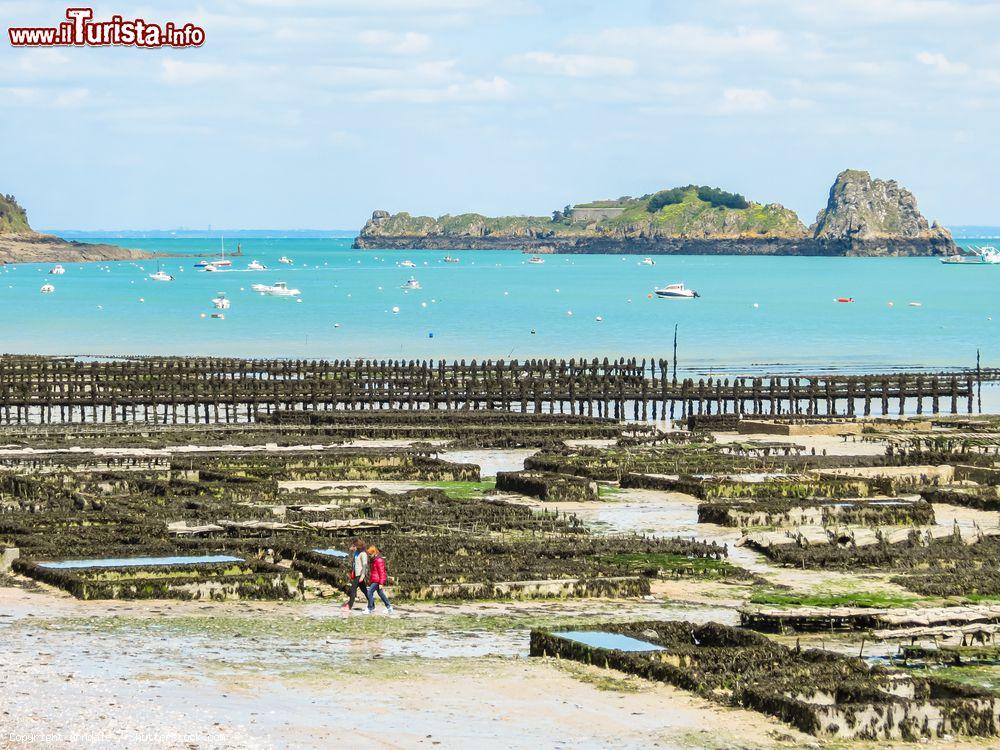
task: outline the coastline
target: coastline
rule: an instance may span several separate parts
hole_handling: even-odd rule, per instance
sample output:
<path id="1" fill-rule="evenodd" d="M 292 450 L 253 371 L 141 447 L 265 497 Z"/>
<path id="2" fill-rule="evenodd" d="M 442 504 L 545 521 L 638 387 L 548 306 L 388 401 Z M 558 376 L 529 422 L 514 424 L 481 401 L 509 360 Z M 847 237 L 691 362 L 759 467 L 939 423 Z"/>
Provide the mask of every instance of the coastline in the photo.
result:
<path id="1" fill-rule="evenodd" d="M 108 244 L 99 244 L 64 240 L 53 235 L 35 234 L 0 235 L 0 265 L 19 263 L 65 263 L 128 260 L 142 260 L 157 257 L 155 253 Z"/>
<path id="2" fill-rule="evenodd" d="M 942 257 L 953 253 L 955 248 L 951 241 L 941 236 L 911 239 L 893 237 L 870 239 L 759 238 L 615 237 L 595 236 L 591 237 L 481 236 L 412 235 L 408 236 L 388 236 L 360 233 L 351 245 L 355 249 L 375 250 L 396 249 L 475 250 L 517 250 L 542 254 L 699 255 L 792 256 L 831 257 Z"/>

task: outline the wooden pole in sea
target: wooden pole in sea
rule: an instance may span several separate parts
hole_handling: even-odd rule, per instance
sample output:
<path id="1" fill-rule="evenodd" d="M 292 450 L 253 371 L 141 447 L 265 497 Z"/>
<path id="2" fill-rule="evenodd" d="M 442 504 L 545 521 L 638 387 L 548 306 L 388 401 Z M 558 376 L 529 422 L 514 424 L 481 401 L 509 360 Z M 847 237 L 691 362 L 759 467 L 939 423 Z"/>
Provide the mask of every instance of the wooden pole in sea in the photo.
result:
<path id="1" fill-rule="evenodd" d="M 982 378 L 981 369 L 981 360 L 980 349 L 977 348 L 976 370 L 977 376 L 976 375 L 977 384 L 977 398 L 978 412 L 982 414 L 981 391 Z"/>

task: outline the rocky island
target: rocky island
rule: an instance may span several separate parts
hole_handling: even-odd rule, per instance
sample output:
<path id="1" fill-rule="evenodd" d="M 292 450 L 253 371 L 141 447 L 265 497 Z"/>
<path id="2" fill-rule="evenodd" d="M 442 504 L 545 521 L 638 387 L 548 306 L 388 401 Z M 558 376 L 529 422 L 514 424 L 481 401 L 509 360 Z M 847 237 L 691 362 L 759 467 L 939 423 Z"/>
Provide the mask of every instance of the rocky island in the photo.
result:
<path id="1" fill-rule="evenodd" d="M 70 262 L 144 259 L 154 257 L 152 253 L 104 244 L 93 244 L 67 241 L 55 236 L 35 232 L 29 225 L 25 209 L 19 205 L 13 195 L 0 195 L 0 264 L 12 263 L 55 262 L 61 263 Z"/>
<path id="2" fill-rule="evenodd" d="M 777 203 L 761 204 L 716 188 L 692 185 L 665 190 L 635 198 L 630 196 L 568 206 L 548 216 L 489 217 L 478 214 L 445 215 L 437 218 L 376 210 L 353 244 L 358 249 L 420 248 L 451 249 L 514 249 L 539 253 L 583 253 L 898 256 L 931 256 L 955 254 L 956 248 L 949 230 L 927 221 L 919 211 L 913 194 L 893 181 L 877 179 L 860 170 L 846 170 L 836 177 L 827 204 L 808 229 L 793 211 Z"/>

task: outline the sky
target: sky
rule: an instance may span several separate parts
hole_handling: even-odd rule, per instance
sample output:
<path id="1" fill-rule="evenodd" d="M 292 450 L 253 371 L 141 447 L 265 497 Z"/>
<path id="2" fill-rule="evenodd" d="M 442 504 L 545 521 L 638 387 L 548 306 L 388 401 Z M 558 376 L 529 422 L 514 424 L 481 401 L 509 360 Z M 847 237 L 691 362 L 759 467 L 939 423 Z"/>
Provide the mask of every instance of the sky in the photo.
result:
<path id="1" fill-rule="evenodd" d="M 79 48 L 17 49 L 0 40 L 0 192 L 16 194 L 34 227 L 75 229 L 230 228 L 359 228 L 375 209 L 435 215 L 473 211 L 489 214 L 546 214 L 568 203 L 645 193 L 687 183 L 718 185 L 763 203 L 782 202 L 811 224 L 839 170 L 858 167 L 913 190 L 925 215 L 948 224 L 1000 224 L 997 178 L 1000 111 L 1000 0 L 703 0 L 692 2 L 637 0 L 209 0 L 95 4 L 95 16 L 197 23 L 207 32 L 204 46 L 190 49 Z M 4 26 L 57 24 L 67 5 L 43 0 L 0 0 Z"/>

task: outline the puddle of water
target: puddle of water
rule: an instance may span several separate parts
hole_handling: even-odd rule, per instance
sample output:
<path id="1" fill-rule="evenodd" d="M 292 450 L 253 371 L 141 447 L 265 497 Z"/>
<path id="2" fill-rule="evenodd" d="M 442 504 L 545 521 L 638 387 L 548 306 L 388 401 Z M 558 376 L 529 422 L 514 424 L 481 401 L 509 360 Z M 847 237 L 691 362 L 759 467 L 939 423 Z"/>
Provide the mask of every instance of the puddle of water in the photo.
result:
<path id="1" fill-rule="evenodd" d="M 595 648 L 633 652 L 644 652 L 666 650 L 661 646 L 620 634 L 597 631 L 563 631 L 552 634 L 555 636 Z"/>
<path id="2" fill-rule="evenodd" d="M 89 568 L 174 565 L 238 562 L 244 562 L 243 558 L 226 555 L 206 555 L 202 556 L 137 557 L 133 558 L 113 558 L 68 560 L 38 563 L 39 567 L 58 569 Z"/>
<path id="3" fill-rule="evenodd" d="M 348 553 L 340 550 L 332 549 L 313 549 L 312 551 L 318 554 L 335 557 L 339 557 L 346 558 L 348 555 Z"/>

